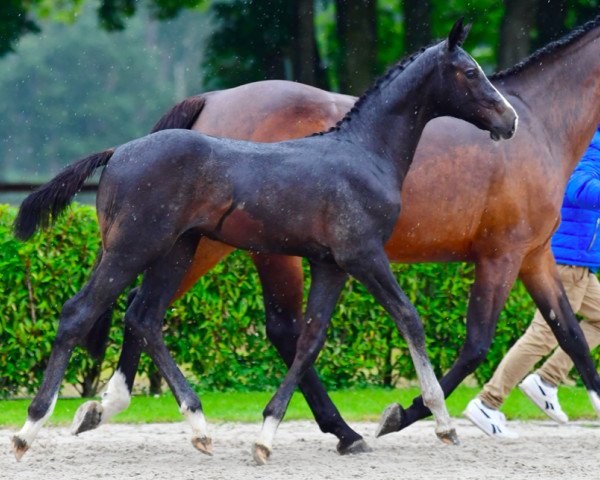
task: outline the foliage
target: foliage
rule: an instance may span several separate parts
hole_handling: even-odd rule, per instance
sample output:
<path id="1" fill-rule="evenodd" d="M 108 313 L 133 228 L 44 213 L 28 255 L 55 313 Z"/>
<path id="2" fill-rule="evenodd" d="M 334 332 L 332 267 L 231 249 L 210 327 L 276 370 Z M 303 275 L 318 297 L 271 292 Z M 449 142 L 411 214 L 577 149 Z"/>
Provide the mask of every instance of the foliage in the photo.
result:
<path id="1" fill-rule="evenodd" d="M 206 33 L 206 17 L 191 14 L 176 22 L 153 23 L 144 17 L 133 18 L 126 32 L 108 33 L 96 30 L 94 11 L 83 9 L 74 25 L 55 23 L 45 25 L 42 35 L 25 37 L 17 49 L 18 54 L 1 59 L 0 78 L 0 102 L 3 106 L 3 120 L 0 124 L 0 179 L 5 181 L 42 180 L 57 172 L 62 166 L 90 153 L 116 145 L 148 133 L 154 122 L 176 101 L 201 89 L 198 73 L 186 76 L 186 67 L 196 69 L 202 55 L 195 47 Z"/>
<path id="2" fill-rule="evenodd" d="M 14 207 L 1 206 L 0 211 L 0 277 L 2 288 L 0 314 L 0 392 L 5 395 L 21 391 L 33 392 L 39 384 L 55 333 L 62 304 L 82 287 L 91 270 L 99 244 L 95 214 L 92 208 L 79 206 L 72 208 L 51 231 L 40 234 L 28 243 L 20 243 L 13 239 L 10 229 L 15 213 Z M 164 329 L 167 343 L 176 360 L 196 385 L 203 390 L 270 390 L 279 384 L 285 371 L 283 363 L 266 340 L 260 284 L 256 273 L 245 253 L 234 253 L 200 280 L 192 290 L 169 309 Z M 326 345 L 316 364 L 322 379 L 328 388 L 344 388 L 371 385 L 394 385 L 402 378 L 414 379 L 414 371 L 404 341 L 400 339 L 390 319 L 360 285 L 349 281 L 335 314 Z M 464 264 L 423 264 L 419 265 L 395 265 L 394 270 L 403 288 L 417 307 L 425 325 L 428 350 L 437 373 L 445 372 L 453 362 L 465 336 L 464 318 L 472 267 Z M 476 377 L 481 382 L 486 380 L 511 344 L 527 326 L 533 313 L 531 302 L 521 285 L 517 283 L 501 316 L 497 333 L 487 360 L 477 371 Z M 105 378 L 116 364 L 122 341 L 122 318 L 125 298 L 124 294 L 118 303 L 111 331 L 111 340 L 103 366 Z M 77 349 L 67 371 L 66 382 L 80 386 L 94 366 L 85 352 Z M 150 362 L 145 358 L 141 368 L 146 373 L 150 371 Z M 596 352 L 596 361 L 600 361 L 600 352 Z"/>

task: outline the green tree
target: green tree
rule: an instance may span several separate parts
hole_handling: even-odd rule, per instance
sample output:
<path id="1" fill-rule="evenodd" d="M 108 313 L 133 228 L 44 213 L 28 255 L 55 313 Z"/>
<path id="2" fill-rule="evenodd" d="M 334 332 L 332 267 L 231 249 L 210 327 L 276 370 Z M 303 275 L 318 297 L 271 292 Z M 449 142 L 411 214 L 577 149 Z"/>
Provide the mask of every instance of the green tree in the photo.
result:
<path id="1" fill-rule="evenodd" d="M 86 154 L 116 145 L 147 133 L 153 124 L 172 103 L 202 89 L 198 67 L 201 57 L 203 38 L 209 31 L 206 15 L 196 13 L 172 22 L 157 23 L 142 15 L 131 20 L 127 31 L 108 34 L 97 29 L 94 12 L 88 7 L 81 12 L 77 21 L 70 25 L 52 22 L 44 23 L 41 35 L 24 37 L 16 53 L 0 60 L 0 102 L 3 106 L 3 120 L 0 124 L 0 178 L 4 180 L 45 179 L 56 173 L 59 168 Z"/>

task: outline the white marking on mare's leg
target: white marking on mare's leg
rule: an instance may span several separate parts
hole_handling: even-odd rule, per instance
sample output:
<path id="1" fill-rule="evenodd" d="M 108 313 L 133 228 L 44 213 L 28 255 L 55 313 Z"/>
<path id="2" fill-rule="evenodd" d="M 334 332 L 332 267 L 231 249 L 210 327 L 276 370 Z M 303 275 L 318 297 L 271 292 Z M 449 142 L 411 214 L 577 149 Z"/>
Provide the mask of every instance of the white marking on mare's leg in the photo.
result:
<path id="1" fill-rule="evenodd" d="M 131 395 L 128 388 L 124 374 L 120 370 L 116 370 L 108 383 L 106 391 L 102 395 L 102 402 L 101 400 L 102 410 L 100 424 L 104 424 L 111 418 L 118 413 L 128 408 L 131 400 Z"/>
<path id="2" fill-rule="evenodd" d="M 590 390 L 588 390 L 588 394 L 590 398 L 592 404 L 598 417 L 600 417 L 600 398 L 598 394 L 594 391 Z"/>

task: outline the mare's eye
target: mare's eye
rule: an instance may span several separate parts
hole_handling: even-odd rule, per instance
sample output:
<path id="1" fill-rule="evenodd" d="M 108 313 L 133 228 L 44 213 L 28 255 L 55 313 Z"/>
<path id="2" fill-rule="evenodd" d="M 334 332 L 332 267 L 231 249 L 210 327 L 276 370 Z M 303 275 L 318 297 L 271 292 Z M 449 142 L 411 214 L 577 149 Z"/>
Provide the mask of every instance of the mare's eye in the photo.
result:
<path id="1" fill-rule="evenodd" d="M 478 73 L 476 69 L 468 69 L 470 70 L 466 70 L 465 73 L 466 78 L 471 79 L 473 79 L 477 77 L 478 75 Z"/>

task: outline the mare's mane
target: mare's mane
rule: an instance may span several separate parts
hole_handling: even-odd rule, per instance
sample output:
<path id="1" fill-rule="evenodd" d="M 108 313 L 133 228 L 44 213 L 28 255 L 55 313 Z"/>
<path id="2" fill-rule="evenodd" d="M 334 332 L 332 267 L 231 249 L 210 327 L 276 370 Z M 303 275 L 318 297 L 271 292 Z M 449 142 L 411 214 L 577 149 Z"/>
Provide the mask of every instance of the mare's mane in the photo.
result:
<path id="1" fill-rule="evenodd" d="M 491 80 L 501 80 L 521 72 L 532 64 L 537 63 L 544 58 L 564 49 L 574 43 L 589 32 L 600 26 L 600 14 L 596 18 L 575 29 L 558 39 L 549 43 L 521 61 L 513 66 L 493 74 L 488 77 Z"/>

